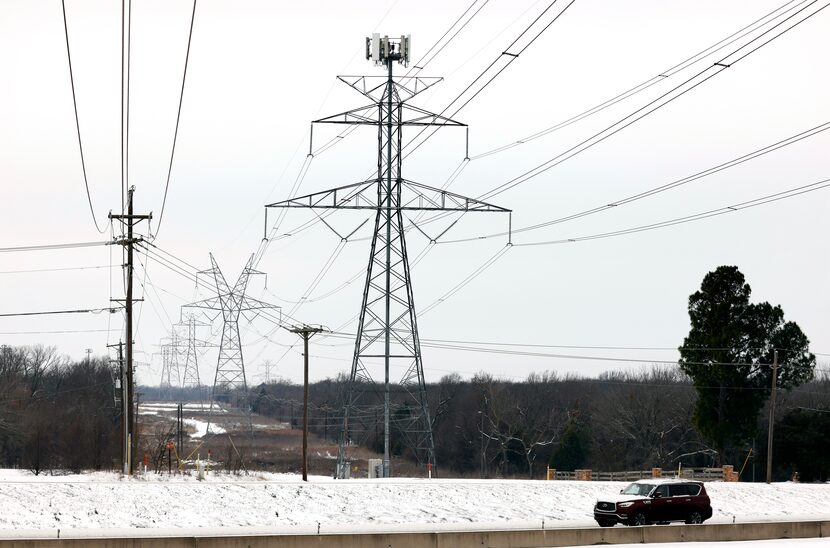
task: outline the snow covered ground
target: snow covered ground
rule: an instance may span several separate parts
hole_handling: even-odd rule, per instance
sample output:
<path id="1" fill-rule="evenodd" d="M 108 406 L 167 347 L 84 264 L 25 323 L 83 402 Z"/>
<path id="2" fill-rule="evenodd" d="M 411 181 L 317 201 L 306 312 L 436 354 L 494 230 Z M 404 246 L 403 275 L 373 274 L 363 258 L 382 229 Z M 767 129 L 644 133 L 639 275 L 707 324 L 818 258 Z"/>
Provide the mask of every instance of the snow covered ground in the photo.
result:
<path id="1" fill-rule="evenodd" d="M 195 432 L 189 434 L 189 438 L 203 438 L 207 433 L 208 427 L 208 423 L 209 422 L 191 418 L 183 419 L 183 423 L 188 426 L 195 428 Z M 224 428 L 212 423 L 209 428 L 212 434 L 221 434 L 227 432 Z"/>
<path id="2" fill-rule="evenodd" d="M 262 473 L 238 476 L 210 473 L 204 482 L 192 476 L 149 475 L 145 478 L 125 479 L 114 473 L 35 477 L 24 471 L 0 469 L 0 537 L 25 535 L 52 536 L 57 528 L 64 532 L 137 527 L 152 535 L 175 529 L 199 529 L 199 533 L 210 534 L 220 528 L 222 534 L 243 533 L 317 532 L 318 523 L 322 532 L 394 530 L 447 530 L 593 526 L 592 509 L 597 496 L 618 492 L 624 482 L 579 482 L 557 481 L 406 479 L 378 480 L 333 480 L 327 477 L 312 477 L 304 484 L 297 475 Z M 789 519 L 830 519 L 830 484 L 707 483 L 714 511 L 712 522 L 740 522 Z"/>

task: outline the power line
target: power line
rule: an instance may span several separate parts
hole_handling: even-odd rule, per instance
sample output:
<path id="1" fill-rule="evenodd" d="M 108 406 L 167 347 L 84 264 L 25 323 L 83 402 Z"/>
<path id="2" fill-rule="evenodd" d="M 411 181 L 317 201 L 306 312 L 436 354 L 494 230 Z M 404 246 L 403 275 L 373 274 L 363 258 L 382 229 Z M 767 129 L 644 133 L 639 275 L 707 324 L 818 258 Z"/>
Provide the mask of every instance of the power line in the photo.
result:
<path id="1" fill-rule="evenodd" d="M 97 266 L 90 266 L 70 267 L 35 269 L 22 270 L 0 271 L 0 275 L 5 274 L 39 273 L 44 272 L 54 272 L 65 271 L 82 270 L 101 269 L 103 268 L 110 269 L 114 267 L 111 265 L 101 265 Z"/>
<path id="2" fill-rule="evenodd" d="M 451 240 L 446 240 L 440 243 L 455 243 L 499 237 L 535 230 L 558 224 L 599 213 L 661 193 L 687 184 L 755 159 L 823 132 L 830 129 L 830 121 L 824 123 L 728 161 L 665 184 L 643 191 L 615 201 L 581 211 L 576 213 L 520 228 L 513 228 L 508 232 L 495 233 L 482 236 Z"/>
<path id="3" fill-rule="evenodd" d="M 428 59 L 427 58 L 430 54 L 464 18 L 480 0 L 474 0 L 461 15 L 429 49 L 410 70 L 401 79 L 401 83 L 412 78 L 411 74 L 413 71 L 420 72 L 446 48 L 453 40 L 475 17 L 487 4 L 490 0 L 485 0 L 478 8 L 464 23 L 459 26 L 458 30 Z"/>
<path id="4" fill-rule="evenodd" d="M 182 82 L 175 126 L 174 135 L 164 193 L 163 200 L 156 229 L 155 237 L 157 237 L 161 224 L 163 218 L 172 170 L 182 107 L 184 90 L 185 88 L 186 76 L 192 39 L 192 34 L 194 23 L 197 0 L 194 0 L 191 16 L 190 26 L 187 45 L 186 55 L 183 72 Z"/>
<path id="5" fill-rule="evenodd" d="M 121 213 L 124 214 L 126 202 L 125 199 L 125 190 L 126 186 L 125 181 L 125 90 L 126 86 L 125 82 L 126 76 L 125 58 L 126 42 L 126 19 L 127 15 L 126 4 L 126 0 L 122 0 L 121 13 L 122 22 L 121 29 L 121 127 L 121 183 L 120 187 L 121 193 Z M 122 236 L 123 234 L 123 226 L 122 228 Z"/>
<path id="6" fill-rule="evenodd" d="M 128 9 L 127 18 L 126 50 L 127 54 L 126 81 L 126 126 L 124 140 L 122 144 L 125 156 L 124 179 L 123 187 L 126 191 L 130 188 L 129 179 L 129 160 L 130 150 L 129 146 L 130 132 L 130 87 L 131 65 L 131 22 L 132 14 L 131 10 L 132 4 L 132 0 L 127 0 L 127 5 Z M 125 100 L 122 95 L 122 102 Z M 122 45 L 123 43 L 123 35 L 122 37 Z"/>
<path id="7" fill-rule="evenodd" d="M 830 178 L 797 187 L 784 191 L 739 203 L 691 215 L 666 220 L 655 223 L 607 232 L 584 236 L 537 242 L 514 243 L 513 246 L 518 247 L 574 243 L 583 241 L 601 239 L 648 231 L 701 220 L 750 208 L 774 202 L 827 188 L 830 184 Z"/>
<path id="8" fill-rule="evenodd" d="M 450 298 L 489 268 L 505 254 L 510 248 L 510 246 L 505 246 L 500 249 L 492 256 L 460 282 L 421 311 L 418 315 L 422 316 L 441 304 Z"/>
<path id="9" fill-rule="evenodd" d="M 0 317 L 13 317 L 26 316 L 47 315 L 70 314 L 90 313 L 97 314 L 106 311 L 112 313 L 119 311 L 115 308 L 96 308 L 94 309 L 82 309 L 70 310 L 48 311 L 25 312 L 13 313 L 0 313 Z"/>
<path id="10" fill-rule="evenodd" d="M 113 243 L 109 241 L 93 241 L 91 242 L 81 242 L 57 244 L 50 244 L 27 246 L 10 247 L 0 248 L 0 253 L 9 252 L 42 251 L 45 250 L 52 250 L 78 248 L 91 247 L 110 245 Z"/>
<path id="11" fill-rule="evenodd" d="M 754 21 L 728 36 L 671 67 L 615 96 L 578 114 L 528 136 L 470 157 L 471 161 L 483 158 L 521 145 L 537 139 L 589 117 L 646 90 L 707 57 L 727 47 L 733 43 L 769 23 L 766 19 L 773 20 L 783 14 L 772 16 L 795 2 L 802 4 L 810 0 L 789 0 L 788 2 Z"/>
<path id="12" fill-rule="evenodd" d="M 556 345 L 533 343 L 523 343 L 505 342 L 483 341 L 450 340 L 444 339 L 421 339 L 431 343 L 446 343 L 489 346 L 526 347 L 547 348 L 574 349 L 607 350 L 631 350 L 654 351 L 678 351 L 680 347 L 628 346 L 600 345 Z M 727 351 L 734 349 L 722 347 L 682 347 L 688 349 L 711 351 Z M 821 356 L 830 356 L 828 353 L 812 352 L 810 353 Z M 787 349 L 777 348 L 780 350 L 789 350 Z"/>
<path id="13" fill-rule="evenodd" d="M 483 194 L 478 199 L 489 199 L 531 179 L 543 173 L 603 141 L 696 88 L 723 71 L 729 68 L 761 48 L 783 35 L 828 7 L 829 3 L 822 6 L 737 58 L 730 60 L 740 52 L 815 4 L 819 0 L 813 0 L 806 6 L 801 8 L 775 25 L 736 49 L 710 66 L 697 73 L 657 98 L 565 151 Z M 713 74 L 705 74 L 714 69 Z"/>
<path id="14" fill-rule="evenodd" d="M 441 117 L 457 103 L 463 99 L 467 93 L 495 67 L 502 59 L 508 59 L 496 72 L 467 99 L 447 117 L 451 119 L 476 97 L 529 47 L 555 22 L 565 13 L 575 0 L 572 0 L 532 37 L 529 42 L 519 49 L 516 54 L 508 51 L 514 46 L 554 7 L 558 0 L 553 0 L 500 54 L 460 93 L 437 115 Z M 436 132 L 438 128 L 423 127 L 411 141 L 401 149 L 406 150 L 425 132 L 431 129 L 431 133 L 425 137 L 403 156 L 404 159 L 413 153 L 425 143 Z"/>
<path id="15" fill-rule="evenodd" d="M 85 330 L 58 330 L 36 331 L 24 331 L 4 332 L 0 332 L 0 335 L 29 335 L 52 334 L 66 334 L 89 333 L 113 332 L 118 330 L 104 329 L 89 329 Z"/>
<path id="16" fill-rule="evenodd" d="M 430 348 L 459 351 L 465 351 L 501 355 L 507 355 L 550 358 L 596 361 L 605 361 L 629 363 L 645 363 L 676 366 L 682 363 L 676 360 L 657 360 L 650 358 L 633 358 L 614 356 L 602 356 L 571 354 L 565 354 L 498 348 L 485 348 L 462 344 L 439 343 L 422 340 L 422 345 Z M 770 366 L 772 364 L 740 362 L 682 362 L 691 365 L 732 366 Z M 354 336 L 347 333 L 339 333 L 335 332 L 330 335 L 337 338 L 348 338 Z M 822 371 L 825 370 L 814 366 L 814 370 Z"/>
<path id="17" fill-rule="evenodd" d="M 102 231 L 97 220 L 92 202 L 91 197 L 86 168 L 80 129 L 75 87 L 68 33 L 68 28 L 65 4 L 65 0 L 61 0 L 68 63 L 76 127 L 84 183 L 90 211 L 94 225 L 97 231 L 102 234 L 106 231 L 106 225 Z"/>

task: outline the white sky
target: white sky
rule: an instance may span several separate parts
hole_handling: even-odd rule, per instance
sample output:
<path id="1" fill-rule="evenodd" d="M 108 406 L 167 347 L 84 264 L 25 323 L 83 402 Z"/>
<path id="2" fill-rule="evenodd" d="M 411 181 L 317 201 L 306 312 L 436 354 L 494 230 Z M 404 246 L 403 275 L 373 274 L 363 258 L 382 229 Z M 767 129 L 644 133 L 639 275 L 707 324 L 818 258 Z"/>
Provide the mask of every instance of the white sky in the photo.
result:
<path id="1" fill-rule="evenodd" d="M 213 251 L 231 284 L 263 235 L 263 204 L 287 197 L 307 151 L 309 120 L 366 103 L 362 97 L 334 79 L 337 74 L 382 74 L 363 59 L 363 40 L 370 32 L 413 35 L 413 57 L 418 60 L 470 3 L 466 2 L 236 2 L 203 0 L 198 4 L 180 128 L 167 205 L 157 245 L 201 268 L 209 267 L 208 253 Z M 634 235 L 562 245 L 513 248 L 465 288 L 419 319 L 421 338 L 561 345 L 676 347 L 688 331 L 687 299 L 707 272 L 722 264 L 737 264 L 753 287 L 753 298 L 783 305 L 787 318 L 799 323 L 817 352 L 830 353 L 826 238 L 828 189 L 717 218 Z M 512 210 L 515 228 L 600 206 L 716 165 L 830 120 L 826 58 L 830 10 L 826 10 L 662 109 L 558 167 L 491 200 Z M 727 1 L 579 0 L 456 118 L 469 124 L 471 155 L 525 137 L 593 106 L 665 70 L 783 4 L 784 0 Z M 59 1 L 6 0 L 0 4 L 0 166 L 0 247 L 97 240 L 83 189 Z M 191 8 L 189 1 L 135 1 L 133 6 L 129 183 L 136 185 L 136 212 L 160 211 L 174 126 Z M 99 222 L 120 205 L 120 2 L 67 0 L 67 11 L 80 121 L 93 204 Z M 729 205 L 828 178 L 828 132 L 678 189 L 584 219 L 514 236 L 515 243 L 576 237 L 650 223 Z M 118 268 L 18 273 L 9 271 L 120 264 L 119 249 L 99 248 L 0 254 L 0 313 L 108 306 L 109 297 L 123 297 Z M 541 12 L 547 2 L 491 0 L 466 29 L 421 73 L 446 79 L 414 104 L 439 112 Z M 471 163 L 449 190 L 475 197 L 548 159 L 634 110 L 717 59 L 719 54 L 606 111 L 534 142 Z M 249 294 L 289 308 L 304 292 L 338 244 L 338 237 L 320 224 L 311 231 L 272 244 L 259 267 L 268 274 L 268 290 L 255 278 Z M 47 343 L 78 359 L 87 347 L 102 355 L 120 337 L 121 315 L 0 318 L 0 340 L 7 344 Z M 137 339 L 140 350 L 139 381 L 156 384 L 160 373 L 157 344 L 185 301 L 194 298 L 194 285 L 150 259 L 146 288 Z M 456 370 L 465 376 L 484 370 L 513 379 L 542 370 L 591 374 L 640 364 L 455 352 L 423 348 L 427 381 Z M 435 247 L 413 271 L 416 308 L 425 309 L 506 244 L 504 238 Z M 375 166 L 376 133 L 365 127 L 314 160 L 299 192 L 307 193 L 362 180 Z M 403 176 L 431 186 L 442 186 L 464 155 L 463 130 L 446 129 L 405 161 Z M 293 315 L 309 323 L 338 327 L 358 313 L 363 278 L 328 298 L 301 306 Z M 262 360 L 277 361 L 298 337 L 281 331 L 261 342 L 273 325 L 259 319 L 242 330 L 246 348 L 250 381 L 262 380 Z M 313 339 L 312 379 L 332 376 L 349 368 L 353 344 L 347 340 Z M 366 268 L 368 241 L 349 242 L 312 296 L 327 293 Z M 450 236 L 465 237 L 504 230 L 507 219 L 492 215 L 462 221 Z M 557 352 L 653 360 L 676 360 L 675 351 L 571 350 Z M 301 380 L 299 346 L 280 360 L 272 374 Z M 212 382 L 216 353 L 209 350 L 200 363 L 202 380 Z M 285 231 L 310 219 L 308 212 L 294 210 L 285 220 Z M 428 243 L 414 230 L 408 240 L 412 258 Z M 321 126 L 314 130 L 318 146 L 336 134 L 337 128 Z M 338 228 L 357 225 L 363 218 L 345 214 L 334 221 Z M 61 330 L 94 332 L 23 334 L 19 332 Z"/>

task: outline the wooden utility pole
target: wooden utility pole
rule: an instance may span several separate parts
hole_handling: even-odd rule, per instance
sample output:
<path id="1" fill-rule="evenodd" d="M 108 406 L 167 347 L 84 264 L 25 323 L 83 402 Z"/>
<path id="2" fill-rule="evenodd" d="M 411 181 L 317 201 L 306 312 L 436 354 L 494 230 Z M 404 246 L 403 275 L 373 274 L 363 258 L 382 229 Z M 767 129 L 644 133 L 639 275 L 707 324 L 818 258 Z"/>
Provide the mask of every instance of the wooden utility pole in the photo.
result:
<path id="1" fill-rule="evenodd" d="M 771 483 L 772 475 L 772 459 L 773 443 L 774 425 L 776 401 L 777 378 L 778 360 L 778 351 L 774 349 L 773 368 L 772 375 L 771 394 L 769 408 L 768 444 L 767 447 L 767 459 L 766 482 L 767 484 Z"/>
<path id="2" fill-rule="evenodd" d="M 114 243 L 124 246 L 127 254 L 127 261 L 125 265 L 126 289 L 126 297 L 124 301 L 125 314 L 126 348 L 126 388 L 124 392 L 128 405 L 126 406 L 127 412 L 125 416 L 128 453 L 126 460 L 125 473 L 131 474 L 135 467 L 136 436 L 135 431 L 135 410 L 132 404 L 134 400 L 134 372 L 133 349 L 133 305 L 135 301 L 133 297 L 133 244 L 143 241 L 141 236 L 135 237 L 133 231 L 134 225 L 143 220 L 152 220 L 152 213 L 145 215 L 136 215 L 133 211 L 133 196 L 135 188 L 131 187 L 128 191 L 127 214 L 110 214 L 108 218 L 118 220 L 126 227 L 126 235 L 116 239 Z"/>
<path id="3" fill-rule="evenodd" d="M 313 334 L 321 332 L 323 329 L 320 327 L 303 326 L 290 329 L 290 331 L 298 334 L 303 338 L 304 346 L 304 379 L 303 412 L 303 431 L 302 454 L 302 477 L 303 481 L 308 481 L 307 476 L 308 467 L 307 458 L 308 434 L 308 414 L 309 366 L 309 340 Z"/>

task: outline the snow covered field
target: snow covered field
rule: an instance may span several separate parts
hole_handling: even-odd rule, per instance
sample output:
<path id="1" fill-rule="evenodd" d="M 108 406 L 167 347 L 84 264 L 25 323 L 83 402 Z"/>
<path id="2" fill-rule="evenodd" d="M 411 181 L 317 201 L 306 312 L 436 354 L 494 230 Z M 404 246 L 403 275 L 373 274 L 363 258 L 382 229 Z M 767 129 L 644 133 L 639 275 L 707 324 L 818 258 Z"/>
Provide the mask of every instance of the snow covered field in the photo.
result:
<path id="1" fill-rule="evenodd" d="M 87 530 L 139 528 L 148 534 L 160 534 L 175 529 L 199 529 L 199 533 L 236 533 L 317 532 L 318 524 L 322 532 L 348 531 L 496 529 L 593 526 L 592 509 L 597 496 L 616 492 L 626 484 L 619 482 L 573 482 L 559 481 L 398 479 L 386 480 L 335 480 L 325 477 L 313 477 L 305 484 L 296 475 L 261 473 L 238 476 L 211 473 L 202 483 L 191 476 L 148 475 L 145 479 L 124 479 L 113 473 L 36 477 L 25 471 L 0 470 L 0 537 L 31 534 L 52 536 L 57 528 L 65 532 Z M 739 522 L 790 519 L 830 519 L 830 484 L 707 483 L 714 511 L 712 522 Z"/>

